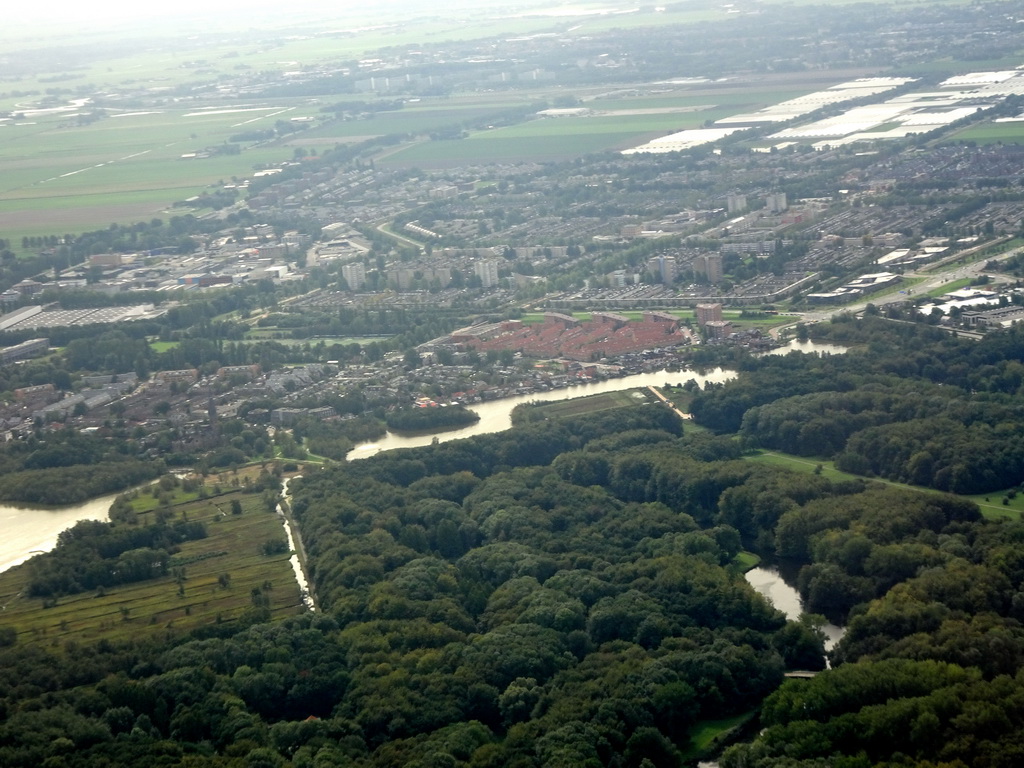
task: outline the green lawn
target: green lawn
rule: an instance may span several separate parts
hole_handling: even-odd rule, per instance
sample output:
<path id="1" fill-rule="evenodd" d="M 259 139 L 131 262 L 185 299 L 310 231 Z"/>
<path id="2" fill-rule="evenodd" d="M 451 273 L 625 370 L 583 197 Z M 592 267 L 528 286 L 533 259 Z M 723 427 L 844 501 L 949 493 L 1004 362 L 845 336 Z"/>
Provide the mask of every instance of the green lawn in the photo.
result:
<path id="1" fill-rule="evenodd" d="M 180 342 L 176 341 L 165 342 L 159 341 L 149 341 L 149 347 L 155 352 L 162 353 L 179 346 Z"/>
<path id="2" fill-rule="evenodd" d="M 987 122 L 969 127 L 957 132 L 949 137 L 956 140 L 973 141 L 979 144 L 1010 143 L 1024 143 L 1024 121 L 1013 121 L 1011 122 Z"/>
<path id="3" fill-rule="evenodd" d="M 757 567 L 761 561 L 760 556 L 752 552 L 743 551 L 736 555 L 732 562 L 745 572 Z"/>
<path id="4" fill-rule="evenodd" d="M 927 292 L 926 295 L 931 298 L 935 298 L 971 285 L 972 278 L 962 278 L 964 279 L 955 280 L 937 287 Z"/>

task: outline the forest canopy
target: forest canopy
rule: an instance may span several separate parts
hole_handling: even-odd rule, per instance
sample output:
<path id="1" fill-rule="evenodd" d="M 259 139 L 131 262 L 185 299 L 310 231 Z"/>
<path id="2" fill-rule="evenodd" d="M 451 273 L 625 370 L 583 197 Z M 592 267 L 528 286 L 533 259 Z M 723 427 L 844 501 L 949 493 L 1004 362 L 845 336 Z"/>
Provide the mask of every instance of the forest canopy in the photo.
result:
<path id="1" fill-rule="evenodd" d="M 869 323 L 838 323 L 836 340 L 865 343 L 862 351 L 834 359 L 809 356 L 751 360 L 737 381 L 694 396 L 697 421 L 741 436 L 686 430 L 668 409 L 639 405 L 575 419 L 529 421 L 507 432 L 385 454 L 320 470 L 308 465 L 290 489 L 321 611 L 272 625 L 250 619 L 145 641 L 54 648 L 7 631 L 0 638 L 0 761 L 5 766 L 183 765 L 198 766 L 604 766 L 618 768 L 677 766 L 698 756 L 694 736 L 707 726 L 753 718 L 754 740 L 731 747 L 721 759 L 725 767 L 924 765 L 1015 766 L 1024 752 L 1024 524 L 1014 519 L 985 520 L 976 504 L 959 496 L 789 470 L 745 459 L 746 446 L 788 440 L 849 452 L 881 428 L 926 422 L 975 437 L 976 430 L 997 449 L 1013 431 L 1017 396 L 1006 379 L 1014 335 L 977 344 Z M 41 578 L 69 572 L 87 549 L 100 561 L 140 563 L 200 530 L 145 530 L 126 522 L 69 533 L 55 554 L 29 565 Z M 794 569 L 806 607 L 848 627 L 825 669 L 819 615 L 789 622 L 746 583 L 740 563 L 752 553 Z M 785 670 L 823 670 L 812 680 L 783 681 Z M 833 419 L 843 423 L 824 444 L 819 433 Z"/>

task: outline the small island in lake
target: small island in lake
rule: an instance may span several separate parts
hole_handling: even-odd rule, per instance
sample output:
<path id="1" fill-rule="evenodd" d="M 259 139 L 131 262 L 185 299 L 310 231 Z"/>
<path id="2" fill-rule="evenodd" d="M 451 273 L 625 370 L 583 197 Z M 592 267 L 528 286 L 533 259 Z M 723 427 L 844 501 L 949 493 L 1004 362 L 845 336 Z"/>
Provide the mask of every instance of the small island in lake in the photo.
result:
<path id="1" fill-rule="evenodd" d="M 440 429 L 454 429 L 476 423 L 480 418 L 478 414 L 460 405 L 439 407 L 419 407 L 400 409 L 387 414 L 385 420 L 387 427 L 392 430 L 399 431 L 420 431 Z"/>

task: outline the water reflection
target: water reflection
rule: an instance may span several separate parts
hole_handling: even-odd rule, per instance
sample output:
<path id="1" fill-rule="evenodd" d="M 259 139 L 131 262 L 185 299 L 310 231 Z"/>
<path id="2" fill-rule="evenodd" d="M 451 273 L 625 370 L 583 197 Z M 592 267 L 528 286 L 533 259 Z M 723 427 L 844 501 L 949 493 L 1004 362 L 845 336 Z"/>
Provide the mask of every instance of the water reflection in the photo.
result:
<path id="1" fill-rule="evenodd" d="M 517 396 L 474 405 L 470 408 L 480 416 L 480 420 L 474 424 L 461 429 L 435 433 L 415 434 L 401 434 L 390 432 L 379 441 L 356 446 L 346 457 L 350 460 L 366 458 L 382 451 L 398 448 L 420 447 L 431 444 L 435 438 L 440 442 L 502 431 L 511 428 L 511 412 L 517 405 L 525 403 L 562 401 L 601 393 L 648 386 L 662 387 L 667 383 L 678 384 L 694 378 L 702 387 L 709 382 L 723 382 L 738 376 L 736 371 L 716 368 L 704 373 L 698 373 L 692 370 L 670 371 L 637 374 L 560 389 Z"/>
<path id="2" fill-rule="evenodd" d="M 787 619 L 797 621 L 804 612 L 802 599 L 794 586 L 795 574 L 788 580 L 777 566 L 761 566 L 749 570 L 745 575 L 747 582 L 758 592 L 766 597 L 776 609 L 784 613 Z M 834 624 L 826 623 L 821 628 L 825 636 L 825 650 L 829 652 L 843 636 L 845 629 Z"/>
<path id="3" fill-rule="evenodd" d="M 821 355 L 844 354 L 848 351 L 847 347 L 839 345 L 809 340 L 802 341 L 795 339 L 784 345 L 763 354 L 769 355 L 785 355 L 795 351 L 806 353 L 813 353 Z"/>
<path id="4" fill-rule="evenodd" d="M 3 532 L 3 537 L 0 541 L 0 571 L 4 571 L 29 559 L 36 553 L 53 549 L 60 533 L 83 520 L 107 520 L 110 507 L 118 494 L 112 494 L 87 501 L 73 506 L 53 508 L 37 508 L 0 503 L 0 528 Z"/>
<path id="5" fill-rule="evenodd" d="M 299 588 L 302 601 L 306 608 L 311 611 L 316 611 L 316 607 L 306 574 L 304 570 L 298 553 L 299 551 L 293 531 L 290 518 L 286 513 L 284 505 L 291 505 L 291 498 L 289 488 L 292 478 L 286 478 L 283 483 L 281 494 L 281 502 L 276 506 L 276 511 L 281 520 L 286 536 L 288 549 L 293 553 L 289 560 Z"/>

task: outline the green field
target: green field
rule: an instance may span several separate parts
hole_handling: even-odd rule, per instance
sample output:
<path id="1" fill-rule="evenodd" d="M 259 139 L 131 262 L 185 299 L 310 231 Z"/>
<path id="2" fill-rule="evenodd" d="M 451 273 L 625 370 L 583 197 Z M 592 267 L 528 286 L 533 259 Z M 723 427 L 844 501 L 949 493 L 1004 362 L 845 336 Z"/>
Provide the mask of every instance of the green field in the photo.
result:
<path id="1" fill-rule="evenodd" d="M 379 162 L 390 166 L 413 165 L 424 167 L 441 167 L 454 164 L 501 161 L 537 161 L 567 159 L 584 154 L 623 149 L 641 144 L 655 137 L 701 126 L 707 121 L 714 121 L 756 106 L 745 102 L 742 106 L 728 107 L 711 106 L 696 111 L 643 114 L 633 113 L 618 106 L 625 114 L 606 114 L 533 119 L 517 125 L 474 132 L 464 139 L 421 142 L 388 155 Z M 771 102 L 761 101 L 760 107 Z"/>
<path id="2" fill-rule="evenodd" d="M 926 293 L 927 297 L 935 298 L 971 285 L 972 278 L 962 278 L 942 285 L 931 290 Z"/>
<path id="3" fill-rule="evenodd" d="M 180 345 L 180 341 L 171 341 L 167 342 L 157 341 L 150 341 L 149 346 L 154 352 L 161 353 L 168 351 L 177 347 Z"/>
<path id="4" fill-rule="evenodd" d="M 753 718 L 757 713 L 749 712 L 734 717 L 717 720 L 702 721 L 693 728 L 690 734 L 691 746 L 684 754 L 684 758 L 696 759 L 705 755 L 709 750 L 713 751 L 716 746 L 720 749 L 728 742 L 729 734 L 740 728 Z"/>
<path id="5" fill-rule="evenodd" d="M 504 94 L 500 102 L 486 99 L 448 99 L 435 105 L 419 106 L 407 106 L 398 110 L 377 112 L 371 117 L 343 120 L 335 120 L 297 136 L 291 143 L 302 146 L 315 146 L 336 141 L 343 142 L 384 135 L 421 133 L 491 116 L 502 110 L 526 105 L 531 102 L 528 94 Z"/>
<path id="6" fill-rule="evenodd" d="M 189 209 L 169 209 L 170 204 L 200 193 L 206 187 L 250 175 L 256 167 L 273 166 L 292 158 L 293 147 L 244 145 L 240 155 L 217 154 L 203 158 L 182 158 L 224 144 L 230 136 L 245 131 L 271 128 L 279 119 L 316 113 L 293 101 L 244 107 L 245 111 L 205 111 L 179 107 L 147 113 L 111 112 L 112 116 L 81 127 L 62 114 L 24 118 L 33 125 L 11 125 L 0 128 L 0 192 L 0 231 L 14 241 L 25 235 L 61 234 L 118 222 L 145 220 L 164 214 L 186 213 Z"/>
<path id="7" fill-rule="evenodd" d="M 1024 143 L 1024 121 L 1014 121 L 998 123 L 991 122 L 969 127 L 948 137 L 951 139 L 975 142 L 982 145 L 999 143 L 1008 144 L 1015 144 Z"/>
<path id="8" fill-rule="evenodd" d="M 4 608 L 4 625 L 16 627 L 21 636 L 58 647 L 66 641 L 125 640 L 152 633 L 177 632 L 239 618 L 251 607 L 251 591 L 258 587 L 269 597 L 272 617 L 284 617 L 304 611 L 288 554 L 265 556 L 259 550 L 264 541 L 284 539 L 280 517 L 267 511 L 259 495 L 233 492 L 203 500 L 193 500 L 173 507 L 173 515 L 206 523 L 208 538 L 183 544 L 171 563 L 181 562 L 187 576 L 180 587 L 172 575 L 144 582 L 107 588 L 104 594 L 90 592 L 59 598 L 55 607 L 43 608 L 41 599 L 24 596 L 28 575 L 26 564 L 0 574 L 0 603 Z M 152 522 L 153 511 L 143 512 L 157 501 L 144 493 L 137 500 L 142 524 Z M 230 515 L 231 499 L 241 500 L 244 514 Z M 231 576 L 226 588 L 218 581 L 222 573 Z"/>
<path id="9" fill-rule="evenodd" d="M 761 561 L 761 557 L 755 553 L 747 551 L 742 551 L 735 556 L 733 563 L 743 571 L 746 572 L 758 566 Z"/>
<path id="10" fill-rule="evenodd" d="M 618 408 L 634 406 L 644 402 L 651 402 L 653 398 L 643 389 L 630 389 L 599 394 L 562 401 L 536 404 L 529 406 L 546 418 L 558 418 L 575 416 Z"/>

